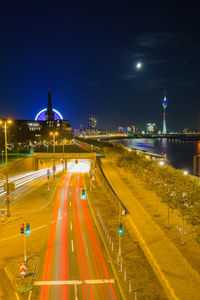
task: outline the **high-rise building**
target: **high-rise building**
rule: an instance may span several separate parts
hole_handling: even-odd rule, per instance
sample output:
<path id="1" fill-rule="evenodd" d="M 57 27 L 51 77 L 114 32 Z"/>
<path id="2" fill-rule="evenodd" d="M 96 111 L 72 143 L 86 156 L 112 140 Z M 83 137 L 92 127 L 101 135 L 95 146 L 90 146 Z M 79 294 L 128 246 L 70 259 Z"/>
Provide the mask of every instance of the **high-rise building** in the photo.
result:
<path id="1" fill-rule="evenodd" d="M 97 127 L 97 122 L 98 124 L 97 119 L 95 116 L 89 116 L 88 121 L 88 128 L 91 129 L 96 129 Z"/>
<path id="2" fill-rule="evenodd" d="M 154 123 L 147 123 L 146 126 L 146 132 L 149 133 L 154 133 L 156 130 L 156 124 Z"/>
<path id="3" fill-rule="evenodd" d="M 167 99 L 166 96 L 166 89 L 164 92 L 164 98 L 162 102 L 163 110 L 163 132 L 161 133 L 165 134 L 167 133 L 166 118 L 166 109 L 168 105 Z"/>

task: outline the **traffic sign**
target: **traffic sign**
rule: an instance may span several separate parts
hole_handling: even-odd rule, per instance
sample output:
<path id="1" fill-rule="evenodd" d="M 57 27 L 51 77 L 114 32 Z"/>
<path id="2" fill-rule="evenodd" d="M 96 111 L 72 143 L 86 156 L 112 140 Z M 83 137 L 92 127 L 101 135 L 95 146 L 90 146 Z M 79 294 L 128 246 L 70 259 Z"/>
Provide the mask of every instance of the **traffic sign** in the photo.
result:
<path id="1" fill-rule="evenodd" d="M 47 176 L 50 176 L 50 171 L 48 170 L 47 172 Z"/>
<path id="2" fill-rule="evenodd" d="M 25 275 L 26 273 L 26 264 L 21 264 L 20 267 L 20 273 L 21 275 Z"/>
<path id="3" fill-rule="evenodd" d="M 6 194 L 6 199 L 9 199 L 10 197 L 10 195 L 8 194 Z"/>
<path id="4" fill-rule="evenodd" d="M 89 171 L 89 175 L 92 175 L 93 174 L 92 171 Z"/>

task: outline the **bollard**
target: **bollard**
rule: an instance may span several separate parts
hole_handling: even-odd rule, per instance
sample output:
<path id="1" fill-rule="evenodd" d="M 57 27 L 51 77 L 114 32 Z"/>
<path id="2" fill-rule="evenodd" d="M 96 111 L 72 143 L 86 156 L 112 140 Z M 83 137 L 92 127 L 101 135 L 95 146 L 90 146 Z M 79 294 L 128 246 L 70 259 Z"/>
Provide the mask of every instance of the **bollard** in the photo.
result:
<path id="1" fill-rule="evenodd" d="M 129 293 L 131 293 L 131 280 L 129 280 Z"/>
<path id="2" fill-rule="evenodd" d="M 126 268 L 124 268 L 124 281 L 126 281 Z"/>

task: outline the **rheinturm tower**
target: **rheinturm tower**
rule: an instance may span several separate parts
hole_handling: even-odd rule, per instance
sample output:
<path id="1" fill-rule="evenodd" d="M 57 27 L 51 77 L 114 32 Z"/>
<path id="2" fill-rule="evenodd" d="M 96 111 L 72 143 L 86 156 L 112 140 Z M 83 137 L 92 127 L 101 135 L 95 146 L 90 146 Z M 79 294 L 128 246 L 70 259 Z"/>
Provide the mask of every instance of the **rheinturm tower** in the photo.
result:
<path id="1" fill-rule="evenodd" d="M 51 91 L 49 90 L 48 96 L 48 100 L 47 109 L 45 113 L 45 120 L 55 120 L 55 114 L 52 108 L 52 103 L 51 99 L 52 95 L 51 96 Z"/>
<path id="2" fill-rule="evenodd" d="M 162 102 L 163 112 L 163 129 L 162 133 L 165 134 L 167 133 L 166 120 L 166 109 L 168 105 L 167 99 L 166 96 L 166 89 L 164 92 L 164 98 Z"/>

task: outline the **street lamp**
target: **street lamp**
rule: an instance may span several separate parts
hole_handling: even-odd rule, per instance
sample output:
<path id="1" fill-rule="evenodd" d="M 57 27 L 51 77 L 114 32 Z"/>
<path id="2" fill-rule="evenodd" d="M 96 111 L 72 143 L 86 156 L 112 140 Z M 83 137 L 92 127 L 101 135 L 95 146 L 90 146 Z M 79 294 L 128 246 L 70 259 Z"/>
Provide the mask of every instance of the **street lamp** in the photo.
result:
<path id="1" fill-rule="evenodd" d="M 54 132 L 50 132 L 50 135 L 53 136 L 53 151 L 54 155 L 53 164 L 53 177 L 55 181 L 55 173 L 56 169 L 55 164 L 55 137 L 58 136 L 58 132 L 56 131 Z"/>
<path id="2" fill-rule="evenodd" d="M 0 120 L 0 125 L 3 125 L 4 126 L 5 138 L 5 156 L 6 172 L 6 197 L 7 201 L 6 199 L 7 205 L 7 216 L 10 217 L 9 200 L 10 195 L 9 194 L 8 174 L 8 168 L 7 164 L 8 166 L 7 157 L 7 126 L 12 123 L 12 120 L 6 120 L 4 121 Z"/>
<path id="3" fill-rule="evenodd" d="M 64 154 L 65 153 L 64 149 L 65 151 L 64 147 L 67 141 L 65 137 L 62 141 L 63 144 L 63 173 L 65 169 Z"/>

